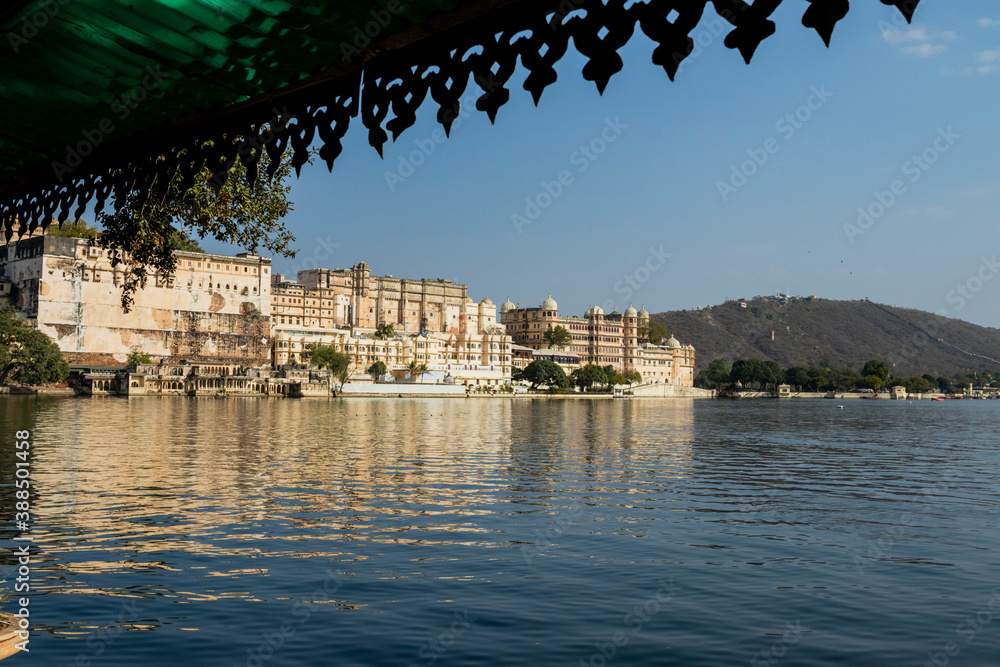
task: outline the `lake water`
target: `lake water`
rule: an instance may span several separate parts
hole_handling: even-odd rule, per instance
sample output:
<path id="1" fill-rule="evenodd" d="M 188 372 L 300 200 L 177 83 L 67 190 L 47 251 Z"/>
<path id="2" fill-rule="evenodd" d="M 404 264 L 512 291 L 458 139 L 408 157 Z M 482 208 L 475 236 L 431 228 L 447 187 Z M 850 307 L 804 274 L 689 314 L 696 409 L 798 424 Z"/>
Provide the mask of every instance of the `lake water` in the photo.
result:
<path id="1" fill-rule="evenodd" d="M 30 655 L 11 658 L 13 664 L 60 665 L 668 665 L 1000 665 L 1000 434 L 1000 402 L 732 401 L 442 399 L 438 400 L 82 399 L 0 398 L 0 475 L 5 546 L 12 545 L 14 430 L 33 431 L 33 555 Z M 16 562 L 5 554 L 2 577 L 13 588 Z"/>

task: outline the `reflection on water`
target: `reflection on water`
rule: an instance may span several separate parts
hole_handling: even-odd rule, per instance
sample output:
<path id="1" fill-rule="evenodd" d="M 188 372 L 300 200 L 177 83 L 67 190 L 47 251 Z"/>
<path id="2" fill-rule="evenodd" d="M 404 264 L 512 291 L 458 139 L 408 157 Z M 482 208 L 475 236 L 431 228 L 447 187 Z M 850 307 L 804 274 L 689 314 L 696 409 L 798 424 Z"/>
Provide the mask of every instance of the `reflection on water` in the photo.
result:
<path id="1" fill-rule="evenodd" d="M 32 653 L 45 664 L 400 664 L 595 664 L 601 663 L 703 665 L 747 663 L 778 642 L 788 664 L 919 664 L 950 641 L 962 641 L 961 664 L 982 664 L 1000 648 L 1000 628 L 984 629 L 966 644 L 954 625 L 987 603 L 998 579 L 996 404 L 860 403 L 837 411 L 833 402 L 472 399 L 228 400 L 175 398 L 9 399 L 0 401 L 3 517 L 12 516 L 13 430 L 32 428 L 35 538 Z M 789 624 L 806 629 L 792 641 L 784 634 Z M 656 598 L 669 579 L 672 595 Z"/>

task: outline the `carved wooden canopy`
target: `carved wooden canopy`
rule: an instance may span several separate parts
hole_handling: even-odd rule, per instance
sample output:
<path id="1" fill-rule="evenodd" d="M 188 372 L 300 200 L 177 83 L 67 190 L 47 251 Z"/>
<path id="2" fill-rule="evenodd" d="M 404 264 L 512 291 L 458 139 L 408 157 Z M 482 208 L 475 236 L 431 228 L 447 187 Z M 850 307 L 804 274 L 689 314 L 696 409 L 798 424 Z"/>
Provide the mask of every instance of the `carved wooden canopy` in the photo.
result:
<path id="1" fill-rule="evenodd" d="M 280 3 L 263 0 L 149 0 L 128 5 L 108 0 L 48 0 L 16 3 L 0 13 L 12 49 L 0 55 L 0 113 L 5 120 L 0 135 L 4 158 L 0 171 L 0 215 L 8 240 L 18 219 L 33 229 L 54 219 L 78 217 L 91 200 L 99 211 L 109 202 L 122 201 L 124 193 L 179 174 L 186 184 L 206 165 L 221 185 L 234 158 L 254 168 L 266 150 L 273 166 L 287 150 L 297 170 L 307 161 L 309 147 L 317 143 L 320 157 L 331 170 L 349 126 L 358 117 L 376 151 L 415 123 L 417 110 L 430 96 L 446 132 L 458 115 L 459 99 L 474 85 L 481 93 L 475 107 L 493 119 L 510 98 L 508 83 L 519 63 L 529 72 L 523 85 L 536 102 L 557 77 L 555 65 L 572 47 L 587 59 L 582 75 L 601 91 L 624 65 L 618 51 L 640 31 L 656 43 L 652 59 L 672 79 L 694 47 L 693 30 L 710 11 L 733 26 L 723 42 L 749 62 L 762 41 L 776 31 L 771 17 L 783 0 L 575 0 L 308 0 Z M 836 23 L 849 13 L 849 0 L 805 0 L 802 22 L 829 44 Z M 919 0 L 882 0 L 910 20 Z M 258 170 L 250 167 L 247 178 L 258 178 Z"/>

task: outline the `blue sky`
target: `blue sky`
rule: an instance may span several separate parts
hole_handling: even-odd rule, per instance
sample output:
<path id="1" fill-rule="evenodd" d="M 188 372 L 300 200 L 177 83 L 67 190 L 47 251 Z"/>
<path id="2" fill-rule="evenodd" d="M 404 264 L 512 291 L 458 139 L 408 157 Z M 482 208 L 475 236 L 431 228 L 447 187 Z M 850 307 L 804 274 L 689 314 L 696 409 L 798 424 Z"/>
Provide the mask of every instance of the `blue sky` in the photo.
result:
<path id="1" fill-rule="evenodd" d="M 450 140 L 435 143 L 435 108 L 426 104 L 417 123 L 386 149 L 384 161 L 368 145 L 360 122 L 352 126 L 332 175 L 320 163 L 305 170 L 292 189 L 295 209 L 288 220 L 302 250 L 296 260 L 275 259 L 278 273 L 316 264 L 343 268 L 365 259 L 375 273 L 411 278 L 446 278 L 469 284 L 472 297 L 537 305 L 550 291 L 564 314 L 581 314 L 591 303 L 624 309 L 630 301 L 654 312 L 714 305 L 725 299 L 782 292 L 836 299 L 862 299 L 931 311 L 1000 328 L 1000 279 L 991 259 L 1000 253 L 1000 167 L 1000 8 L 994 0 L 922 0 L 912 26 L 904 25 L 895 10 L 876 2 L 852 3 L 852 12 L 837 26 L 830 49 L 800 22 L 805 3 L 786 1 L 776 13 L 777 33 L 763 43 L 749 67 L 713 33 L 711 10 L 696 32 L 702 44 L 673 83 L 650 60 L 653 45 L 640 32 L 621 53 L 626 64 L 602 96 L 580 75 L 584 60 L 572 51 L 559 65 L 559 81 L 547 90 L 537 109 L 521 86 L 523 69 L 511 85 L 512 99 L 492 127 L 485 114 L 474 111 L 454 128 Z M 435 148 L 411 174 L 400 166 L 419 146 Z M 603 147 L 601 155 L 580 153 L 581 146 Z M 231 247 L 208 244 L 207 250 L 231 252 Z M 530 210 L 529 199 L 547 207 Z"/>

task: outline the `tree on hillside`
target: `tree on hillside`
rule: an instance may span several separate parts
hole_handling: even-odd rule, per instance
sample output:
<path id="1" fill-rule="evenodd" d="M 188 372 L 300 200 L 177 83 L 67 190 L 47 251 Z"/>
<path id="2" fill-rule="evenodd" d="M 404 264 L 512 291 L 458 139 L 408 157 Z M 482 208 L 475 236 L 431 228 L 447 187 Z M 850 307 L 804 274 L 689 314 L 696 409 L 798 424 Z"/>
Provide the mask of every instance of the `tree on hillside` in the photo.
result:
<path id="1" fill-rule="evenodd" d="M 257 173 L 252 186 L 246 180 L 247 169 L 236 156 L 222 163 L 229 171 L 224 185 L 218 175 L 214 180 L 206 166 L 189 182 L 185 182 L 178 171 L 169 182 L 157 176 L 150 182 L 135 182 L 112 193 L 118 210 L 112 213 L 101 213 L 98 220 L 104 231 L 93 242 L 110 251 L 112 267 L 123 265 L 125 269 L 121 303 L 126 312 L 133 306 L 135 292 L 145 286 L 148 276 L 154 272 L 165 278 L 173 276 L 176 268 L 174 250 L 191 248 L 183 239 L 211 237 L 256 252 L 262 246 L 277 255 L 288 257 L 296 253 L 288 246 L 295 238 L 281 221 L 292 209 L 288 196 L 290 185 L 286 182 L 292 170 L 290 159 L 284 159 L 272 166 L 266 152 L 262 152 L 260 160 L 252 169 Z M 265 176 L 275 166 L 273 178 Z"/>
<path id="2" fill-rule="evenodd" d="M 392 324 L 385 323 L 381 323 L 376 326 L 374 336 L 376 339 L 385 340 L 389 339 L 395 336 L 395 331 Z"/>
<path id="3" fill-rule="evenodd" d="M 630 384 L 643 384 L 643 379 L 641 373 L 637 370 L 633 370 L 626 374 L 625 376 Z"/>
<path id="4" fill-rule="evenodd" d="M 648 323 L 637 328 L 637 336 L 640 342 L 648 342 L 658 346 L 664 340 L 669 339 L 672 335 L 671 330 L 661 323 L 649 319 Z"/>
<path id="5" fill-rule="evenodd" d="M 937 385 L 940 390 L 945 393 L 953 393 L 953 385 L 951 380 L 942 376 L 937 378 Z"/>
<path id="6" fill-rule="evenodd" d="M 386 373 L 387 369 L 386 365 L 383 361 L 379 360 L 370 365 L 366 372 L 376 378 L 380 377 Z"/>
<path id="7" fill-rule="evenodd" d="M 552 388 L 564 388 L 568 386 L 568 380 L 563 369 L 553 362 L 546 360 L 534 360 L 524 370 L 522 377 L 531 384 L 531 389 L 536 389 L 541 385 L 546 385 Z"/>
<path id="8" fill-rule="evenodd" d="M 590 363 L 573 371 L 571 375 L 572 380 L 575 385 L 586 391 L 590 389 L 595 385 L 604 385 L 608 383 L 608 379 L 604 369 L 594 364 Z"/>
<path id="9" fill-rule="evenodd" d="M 546 346 L 553 349 L 565 347 L 572 342 L 572 336 L 566 328 L 557 325 L 556 327 L 547 329 L 543 334 L 543 340 Z"/>
<path id="10" fill-rule="evenodd" d="M 0 310 L 0 387 L 10 381 L 32 385 L 63 381 L 69 376 L 69 369 L 57 345 L 44 333 L 32 328 L 16 317 L 16 311 L 11 305 Z"/>

